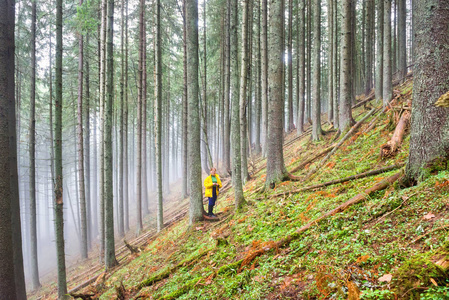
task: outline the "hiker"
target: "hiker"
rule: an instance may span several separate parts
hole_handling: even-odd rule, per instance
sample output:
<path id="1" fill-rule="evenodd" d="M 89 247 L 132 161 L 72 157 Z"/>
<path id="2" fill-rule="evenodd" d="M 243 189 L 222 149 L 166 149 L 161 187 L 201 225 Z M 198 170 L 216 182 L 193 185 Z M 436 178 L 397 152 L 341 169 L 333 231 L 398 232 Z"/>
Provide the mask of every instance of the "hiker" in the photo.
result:
<path id="1" fill-rule="evenodd" d="M 212 167 L 210 170 L 210 176 L 209 176 L 204 180 L 205 192 L 205 197 L 208 197 L 209 202 L 208 207 L 208 211 L 207 216 L 216 217 L 216 216 L 217 215 L 213 214 L 213 209 L 219 193 L 219 190 L 222 186 L 222 184 L 218 174 L 216 174 L 216 168 Z"/>

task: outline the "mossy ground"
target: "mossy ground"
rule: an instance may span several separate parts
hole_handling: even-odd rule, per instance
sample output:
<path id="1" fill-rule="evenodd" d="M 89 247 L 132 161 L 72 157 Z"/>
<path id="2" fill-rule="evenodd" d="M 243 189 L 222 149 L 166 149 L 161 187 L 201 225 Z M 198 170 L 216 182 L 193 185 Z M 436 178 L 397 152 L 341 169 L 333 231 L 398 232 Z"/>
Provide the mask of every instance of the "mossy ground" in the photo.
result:
<path id="1" fill-rule="evenodd" d="M 128 299 L 171 299 L 396 299 L 446 299 L 448 274 L 430 265 L 431 258 L 447 248 L 447 230 L 443 229 L 424 235 L 432 230 L 449 224 L 449 171 L 441 171 L 413 188 L 401 189 L 397 184 L 369 196 L 367 200 L 321 222 L 283 248 L 270 250 L 242 267 L 240 261 L 253 251 L 287 235 L 397 171 L 343 183 L 316 190 L 279 197 L 269 197 L 275 193 L 291 190 L 406 161 L 409 143 L 408 136 L 396 156 L 382 161 L 379 156 L 380 146 L 389 140 L 394 130 L 390 125 L 390 113 L 375 114 L 360 128 L 358 133 L 348 140 L 313 178 L 306 182 L 285 182 L 277 185 L 275 189 L 262 195 L 254 192 L 264 184 L 264 159 L 259 160 L 253 169 L 263 168 L 245 186 L 245 196 L 249 203 L 242 211 L 234 212 L 232 189 L 220 196 L 217 210 L 222 221 L 215 223 L 199 223 L 189 228 L 186 218 L 174 224 L 148 244 L 144 252 L 108 277 L 100 294 L 100 299 L 116 298 L 116 286 L 123 282 Z M 331 131 L 318 143 L 311 142 L 309 136 L 296 141 L 285 148 L 286 169 L 291 169 L 333 143 L 336 133 Z M 184 264 L 171 273 L 169 277 L 141 289 L 137 288 L 142 281 L 163 272 L 205 251 L 208 253 L 199 258 Z M 411 82 L 400 87 L 403 99 L 410 95 Z M 357 120 L 369 111 L 362 107 L 353 112 Z M 421 279 L 417 280 L 407 276 L 407 271 L 415 268 Z M 392 282 L 382 282 L 377 279 L 386 274 L 392 274 Z M 313 165 L 309 165 L 293 175 L 304 176 Z M 364 132 L 375 117 L 375 125 L 370 131 Z M 424 263 L 432 267 L 420 268 Z M 294 138 L 294 133 L 285 140 Z"/>

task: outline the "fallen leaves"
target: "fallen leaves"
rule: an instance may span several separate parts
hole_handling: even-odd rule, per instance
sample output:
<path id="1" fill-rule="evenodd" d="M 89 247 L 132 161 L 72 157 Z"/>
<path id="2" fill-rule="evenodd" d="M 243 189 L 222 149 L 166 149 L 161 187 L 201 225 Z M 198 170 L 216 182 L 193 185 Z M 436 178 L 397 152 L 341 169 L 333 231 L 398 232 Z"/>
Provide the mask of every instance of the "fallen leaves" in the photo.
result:
<path id="1" fill-rule="evenodd" d="M 427 213 L 427 214 L 423 216 L 423 219 L 428 220 L 432 220 L 430 219 L 435 218 L 435 215 L 432 213 Z"/>

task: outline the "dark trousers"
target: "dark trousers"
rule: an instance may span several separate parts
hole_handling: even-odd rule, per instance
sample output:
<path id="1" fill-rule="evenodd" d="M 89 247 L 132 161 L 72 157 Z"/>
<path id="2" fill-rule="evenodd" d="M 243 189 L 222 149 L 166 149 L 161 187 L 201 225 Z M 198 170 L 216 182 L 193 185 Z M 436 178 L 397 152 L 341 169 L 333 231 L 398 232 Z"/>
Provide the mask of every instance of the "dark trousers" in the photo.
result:
<path id="1" fill-rule="evenodd" d="M 214 185 L 212 193 L 212 197 L 208 197 L 209 202 L 208 209 L 208 213 L 210 216 L 213 212 L 213 208 L 215 204 L 217 197 L 216 185 L 215 187 Z"/>

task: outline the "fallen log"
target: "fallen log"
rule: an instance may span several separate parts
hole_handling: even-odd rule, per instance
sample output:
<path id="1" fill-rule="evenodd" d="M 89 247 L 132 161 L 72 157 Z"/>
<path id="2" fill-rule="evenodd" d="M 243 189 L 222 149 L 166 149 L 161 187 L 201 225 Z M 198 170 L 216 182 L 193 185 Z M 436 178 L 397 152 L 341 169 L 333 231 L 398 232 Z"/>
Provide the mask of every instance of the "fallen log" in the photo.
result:
<path id="1" fill-rule="evenodd" d="M 132 254 L 136 254 L 142 251 L 141 250 L 139 247 L 138 247 L 130 245 L 125 239 L 124 242 L 125 245 L 131 253 Z"/>
<path id="2" fill-rule="evenodd" d="M 326 148 L 315 156 L 303 162 L 302 163 L 291 170 L 290 169 L 290 173 L 294 173 L 304 168 L 307 164 L 311 163 L 315 160 L 328 153 L 335 147 L 335 144 L 331 146 Z"/>
<path id="3" fill-rule="evenodd" d="M 320 162 L 315 168 L 311 169 L 304 180 L 305 181 L 313 175 L 316 171 L 322 167 L 325 163 L 338 149 L 345 141 L 351 137 L 364 122 L 366 120 L 378 110 L 374 108 L 369 112 L 358 122 L 354 125 L 338 143 L 326 157 L 322 160 Z"/>
<path id="4" fill-rule="evenodd" d="M 406 164 L 402 163 L 397 164 L 370 171 L 365 172 L 357 174 L 343 178 L 330 181 L 323 183 L 305 187 L 298 189 L 279 193 L 269 196 L 273 197 L 286 196 L 284 195 L 299 193 L 305 191 L 312 190 L 328 186 L 345 182 L 349 181 L 363 178 L 376 175 L 383 173 L 403 167 Z M 260 200 L 264 199 L 264 196 L 257 199 Z"/>
<path id="5" fill-rule="evenodd" d="M 391 140 L 381 146 L 380 155 L 381 159 L 382 159 L 394 156 L 397 152 L 401 145 L 406 131 L 409 126 L 411 117 L 411 112 L 407 110 L 403 112 L 392 137 Z"/>
<path id="6" fill-rule="evenodd" d="M 241 270 L 244 266 L 249 265 L 252 260 L 261 255 L 275 249 L 289 245 L 291 241 L 295 240 L 300 238 L 302 234 L 312 227 L 328 217 L 344 211 L 350 207 L 361 202 L 366 199 L 366 197 L 376 192 L 384 189 L 395 182 L 403 175 L 403 170 L 393 175 L 388 178 L 384 179 L 378 183 L 355 196 L 349 200 L 328 212 L 322 215 L 318 218 L 310 222 L 298 229 L 293 233 L 275 242 L 271 241 L 259 244 L 261 245 L 256 249 L 251 249 L 243 260 L 239 270 Z"/>

